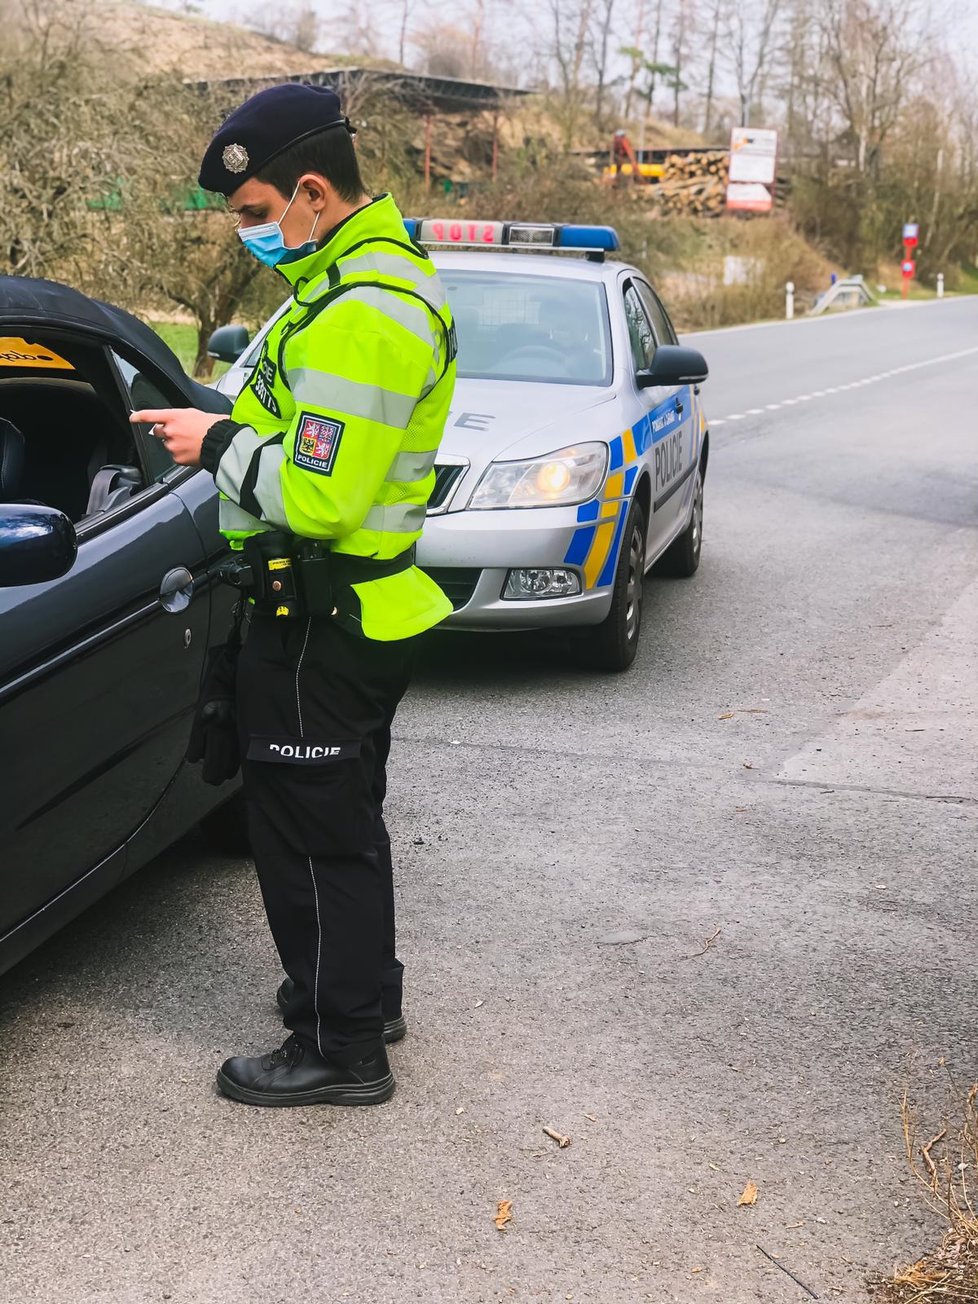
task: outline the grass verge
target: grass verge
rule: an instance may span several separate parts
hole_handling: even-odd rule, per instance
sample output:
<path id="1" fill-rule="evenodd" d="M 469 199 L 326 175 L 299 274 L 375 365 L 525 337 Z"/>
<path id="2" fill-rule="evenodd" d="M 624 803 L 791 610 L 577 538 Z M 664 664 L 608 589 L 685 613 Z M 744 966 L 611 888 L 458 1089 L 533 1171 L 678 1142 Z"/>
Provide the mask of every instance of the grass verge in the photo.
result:
<path id="1" fill-rule="evenodd" d="M 169 321 L 152 320 L 148 323 L 177 356 L 188 375 L 192 376 L 196 357 L 197 339 L 196 327 L 192 323 Z M 211 381 L 218 378 L 227 368 L 227 364 L 215 360 L 210 377 L 206 378 Z"/>

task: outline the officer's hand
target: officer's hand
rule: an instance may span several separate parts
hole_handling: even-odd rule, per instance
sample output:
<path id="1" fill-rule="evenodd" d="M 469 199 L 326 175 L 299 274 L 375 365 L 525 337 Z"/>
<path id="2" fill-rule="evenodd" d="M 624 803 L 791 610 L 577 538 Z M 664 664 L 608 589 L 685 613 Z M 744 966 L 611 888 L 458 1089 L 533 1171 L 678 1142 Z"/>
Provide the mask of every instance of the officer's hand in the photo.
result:
<path id="1" fill-rule="evenodd" d="M 134 424 L 151 424 L 151 433 L 160 439 L 174 461 L 180 465 L 199 466 L 201 444 L 210 427 L 224 418 L 217 415 L 190 408 L 143 410 L 132 413 L 129 420 Z"/>

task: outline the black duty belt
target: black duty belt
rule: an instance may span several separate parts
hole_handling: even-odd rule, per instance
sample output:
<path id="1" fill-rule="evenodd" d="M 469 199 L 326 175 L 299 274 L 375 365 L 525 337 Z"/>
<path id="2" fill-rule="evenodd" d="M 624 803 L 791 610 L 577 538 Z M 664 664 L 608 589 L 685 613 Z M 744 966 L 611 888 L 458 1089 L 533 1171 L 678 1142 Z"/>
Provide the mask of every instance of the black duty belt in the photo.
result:
<path id="1" fill-rule="evenodd" d="M 393 559 L 381 560 L 334 552 L 328 543 L 298 537 L 281 531 L 269 531 L 249 537 L 238 552 L 221 567 L 220 578 L 240 590 L 253 604 L 256 611 L 284 618 L 334 614 L 343 589 L 359 583 L 385 578 L 404 572 L 415 564 L 415 545 Z"/>

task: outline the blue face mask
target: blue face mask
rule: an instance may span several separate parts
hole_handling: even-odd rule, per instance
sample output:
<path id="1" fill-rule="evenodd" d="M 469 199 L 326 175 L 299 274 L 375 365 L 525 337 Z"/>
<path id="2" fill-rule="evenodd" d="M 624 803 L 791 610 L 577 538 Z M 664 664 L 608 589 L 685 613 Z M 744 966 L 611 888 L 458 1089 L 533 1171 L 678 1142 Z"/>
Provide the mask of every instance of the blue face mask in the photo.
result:
<path id="1" fill-rule="evenodd" d="M 264 265 L 273 268 L 281 264 L 298 260 L 315 251 L 317 245 L 312 236 L 319 219 L 319 214 L 314 219 L 308 240 L 295 248 L 286 245 L 281 227 L 281 223 L 295 199 L 299 188 L 298 184 L 279 220 L 238 229 L 238 235 L 245 247 Z"/>

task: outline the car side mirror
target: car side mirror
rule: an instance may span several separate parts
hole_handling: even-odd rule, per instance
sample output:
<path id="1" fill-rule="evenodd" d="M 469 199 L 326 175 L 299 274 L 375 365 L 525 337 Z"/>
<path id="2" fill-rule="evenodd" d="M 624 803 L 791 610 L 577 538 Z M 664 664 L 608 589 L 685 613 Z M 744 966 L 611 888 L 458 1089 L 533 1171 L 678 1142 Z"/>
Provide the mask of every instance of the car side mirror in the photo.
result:
<path id="1" fill-rule="evenodd" d="M 61 511 L 39 504 L 17 503 L 0 503 L 0 586 L 28 585 L 57 579 L 69 571 L 77 556 L 77 539 L 73 523 Z"/>
<path id="2" fill-rule="evenodd" d="M 708 378 L 708 367 L 702 354 L 691 348 L 675 345 L 661 345 L 656 349 L 651 366 L 636 372 L 637 385 L 641 389 L 652 387 L 702 383 Z"/>
<path id="3" fill-rule="evenodd" d="M 232 365 L 244 351 L 250 342 L 250 334 L 247 328 L 241 325 L 231 324 L 220 327 L 213 331 L 208 342 L 208 356 Z"/>

